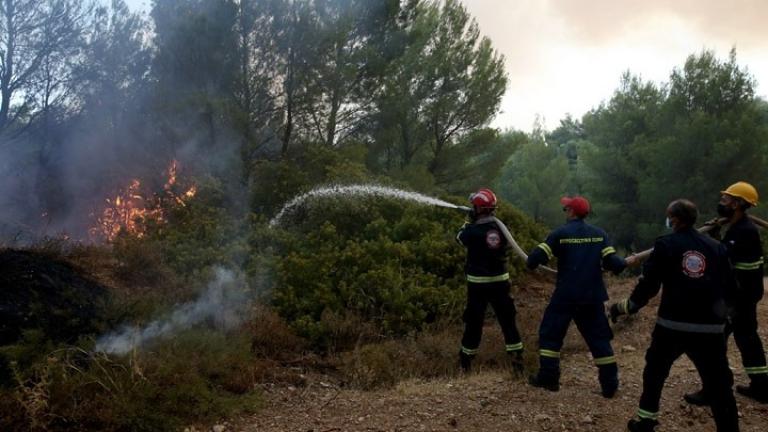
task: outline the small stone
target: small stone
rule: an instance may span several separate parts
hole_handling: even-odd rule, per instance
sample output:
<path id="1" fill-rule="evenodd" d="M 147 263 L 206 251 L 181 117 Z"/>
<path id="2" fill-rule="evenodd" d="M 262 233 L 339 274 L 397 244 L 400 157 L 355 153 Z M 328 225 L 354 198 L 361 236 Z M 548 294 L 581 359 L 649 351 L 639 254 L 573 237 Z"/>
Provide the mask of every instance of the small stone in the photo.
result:
<path id="1" fill-rule="evenodd" d="M 622 347 L 622 351 L 625 352 L 634 352 L 637 350 L 634 346 L 630 345 L 626 345 Z"/>
<path id="2" fill-rule="evenodd" d="M 212 427 L 212 432 L 224 432 L 226 431 L 226 427 L 223 425 L 216 425 Z"/>
<path id="3" fill-rule="evenodd" d="M 593 424 L 594 422 L 593 418 L 591 416 L 587 415 L 582 419 L 582 424 Z"/>
<path id="4" fill-rule="evenodd" d="M 551 421 L 552 419 L 552 417 L 548 415 L 544 414 L 538 414 L 534 417 L 534 421 L 538 423 L 539 422 Z"/>

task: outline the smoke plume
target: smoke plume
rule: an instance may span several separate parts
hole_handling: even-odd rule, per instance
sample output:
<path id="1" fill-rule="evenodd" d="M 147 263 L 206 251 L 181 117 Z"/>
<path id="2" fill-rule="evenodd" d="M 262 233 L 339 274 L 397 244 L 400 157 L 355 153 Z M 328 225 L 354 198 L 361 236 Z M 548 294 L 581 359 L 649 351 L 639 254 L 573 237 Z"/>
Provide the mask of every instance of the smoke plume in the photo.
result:
<path id="1" fill-rule="evenodd" d="M 217 328 L 223 330 L 229 329 L 241 323 L 250 304 L 250 298 L 244 278 L 238 273 L 222 268 L 216 268 L 214 278 L 208 285 L 207 289 L 196 301 L 179 305 L 166 317 L 154 321 L 143 327 L 125 327 L 115 332 L 103 336 L 97 340 L 95 351 L 113 354 L 124 354 L 140 347 L 154 340 L 166 338 L 205 321 L 209 321 Z"/>

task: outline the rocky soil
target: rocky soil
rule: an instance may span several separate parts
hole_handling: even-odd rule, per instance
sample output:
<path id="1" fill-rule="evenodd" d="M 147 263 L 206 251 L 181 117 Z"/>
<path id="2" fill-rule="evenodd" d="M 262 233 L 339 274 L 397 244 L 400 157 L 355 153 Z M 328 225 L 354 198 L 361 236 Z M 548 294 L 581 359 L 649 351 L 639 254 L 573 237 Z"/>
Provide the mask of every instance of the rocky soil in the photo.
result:
<path id="1" fill-rule="evenodd" d="M 655 317 L 655 302 L 635 316 L 614 326 L 614 346 L 619 363 L 622 386 L 616 397 L 608 400 L 601 397 L 591 356 L 573 325 L 570 329 L 562 360 L 563 374 L 561 391 L 553 393 L 531 387 L 507 370 L 494 366 L 479 364 L 471 374 L 427 381 L 407 380 L 390 389 L 369 391 L 349 389 L 331 375 L 316 373 L 306 374 L 305 385 L 298 387 L 285 384 L 265 385 L 266 406 L 256 414 L 227 424 L 226 430 L 254 432 L 275 431 L 320 432 L 345 431 L 625 431 L 627 421 L 635 412 L 640 395 L 645 352 Z M 708 409 L 688 406 L 682 399 L 683 394 L 698 388 L 698 376 L 690 361 L 683 356 L 675 365 L 666 384 L 661 407 L 659 431 L 715 431 L 714 424 Z M 737 395 L 743 432 L 768 431 L 768 407 Z M 542 306 L 538 300 L 525 301 L 524 293 L 518 293 L 517 298 L 521 319 L 533 319 Z M 729 353 L 736 383 L 746 383 L 738 352 L 731 338 Z M 619 280 L 611 283 L 610 292 L 613 299 L 627 297 L 633 281 Z M 763 301 L 760 309 L 763 342 L 768 342 L 768 301 Z M 484 338 L 500 338 L 496 323 L 489 320 Z"/>

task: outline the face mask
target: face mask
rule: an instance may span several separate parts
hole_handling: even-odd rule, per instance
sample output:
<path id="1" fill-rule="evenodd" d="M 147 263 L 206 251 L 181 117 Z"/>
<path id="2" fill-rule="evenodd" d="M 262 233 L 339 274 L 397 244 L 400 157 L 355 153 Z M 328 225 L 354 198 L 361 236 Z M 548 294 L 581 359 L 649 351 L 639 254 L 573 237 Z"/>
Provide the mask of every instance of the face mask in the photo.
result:
<path id="1" fill-rule="evenodd" d="M 671 229 L 672 227 L 671 222 L 668 216 L 665 220 L 665 225 L 667 229 Z"/>
<path id="2" fill-rule="evenodd" d="M 718 204 L 717 207 L 717 213 L 722 217 L 729 218 L 733 216 L 735 211 L 736 210 L 731 207 L 727 206 L 723 204 Z"/>

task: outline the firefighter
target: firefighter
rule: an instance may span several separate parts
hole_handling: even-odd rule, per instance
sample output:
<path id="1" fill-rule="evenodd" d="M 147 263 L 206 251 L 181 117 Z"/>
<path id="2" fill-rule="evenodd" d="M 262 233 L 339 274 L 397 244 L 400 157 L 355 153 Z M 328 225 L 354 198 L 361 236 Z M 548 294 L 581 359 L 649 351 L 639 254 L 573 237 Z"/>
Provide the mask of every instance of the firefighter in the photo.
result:
<path id="1" fill-rule="evenodd" d="M 603 268 L 619 273 L 627 266 L 625 260 L 617 255 L 604 230 L 586 223 L 584 220 L 590 212 L 589 202 L 583 197 L 577 196 L 572 198 L 565 197 L 560 200 L 567 219 L 566 224 L 556 229 L 530 253 L 527 262 L 528 268 L 533 269 L 557 257 L 557 281 L 551 300 L 544 313 L 539 331 L 539 352 L 540 368 L 538 374 L 529 378 L 530 385 L 553 391 L 559 391 L 560 367 L 560 350 L 569 325 L 572 319 L 588 345 L 598 369 L 598 375 L 603 397 L 612 398 L 618 389 L 618 369 L 611 343 L 613 335 L 606 316 L 604 303 L 608 298 L 602 274 Z"/>
<path id="2" fill-rule="evenodd" d="M 467 282 L 467 304 L 463 316 L 465 327 L 459 354 L 461 368 L 466 372 L 470 370 L 472 361 L 478 352 L 487 304 L 491 304 L 503 332 L 506 351 L 509 355 L 513 367 L 518 373 L 522 373 L 523 362 L 522 358 L 523 346 L 516 324 L 516 308 L 510 294 L 509 274 L 507 270 L 507 249 L 510 243 L 503 234 L 500 221 L 493 216 L 497 205 L 497 198 L 490 189 L 483 188 L 470 195 L 469 201 L 472 206 L 469 223 L 465 223 L 456 236 L 457 242 L 466 247 L 467 251 L 465 270 Z"/>
<path id="3" fill-rule="evenodd" d="M 736 290 L 731 297 L 730 312 L 730 322 L 726 329 L 726 338 L 732 331 L 737 346 L 741 354 L 743 367 L 750 379 L 749 386 L 737 385 L 736 392 L 762 403 L 768 403 L 768 371 L 764 349 L 758 333 L 757 306 L 764 293 L 763 280 L 763 260 L 760 236 L 757 228 L 746 213 L 749 208 L 758 205 L 758 191 L 747 182 L 737 182 L 721 192 L 721 197 L 717 209 L 719 215 L 727 220 L 729 227 L 722 241 L 728 252 L 736 281 Z M 685 400 L 696 405 L 708 405 L 708 399 L 704 391 L 700 390 L 694 393 L 685 395 Z"/>
<path id="4" fill-rule="evenodd" d="M 635 313 L 663 288 L 656 324 L 652 334 L 652 341 L 646 353 L 646 363 L 643 375 L 643 389 L 636 417 L 628 421 L 628 430 L 635 432 L 650 432 L 657 426 L 661 392 L 672 365 L 683 353 L 689 357 L 698 371 L 707 394 L 711 394 L 712 411 L 718 432 L 735 432 L 739 430 L 737 409 L 732 389 L 733 379 L 726 354 L 725 324 L 727 311 L 726 298 L 734 283 L 725 246 L 693 229 L 698 214 L 696 206 L 688 200 L 681 199 L 671 202 L 666 211 L 667 225 L 673 229 L 673 233 L 657 238 L 650 256 L 644 264 L 642 275 L 629 298 L 613 304 L 609 310 L 614 323 L 620 315 Z"/>

